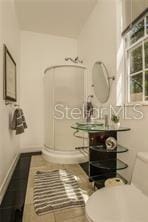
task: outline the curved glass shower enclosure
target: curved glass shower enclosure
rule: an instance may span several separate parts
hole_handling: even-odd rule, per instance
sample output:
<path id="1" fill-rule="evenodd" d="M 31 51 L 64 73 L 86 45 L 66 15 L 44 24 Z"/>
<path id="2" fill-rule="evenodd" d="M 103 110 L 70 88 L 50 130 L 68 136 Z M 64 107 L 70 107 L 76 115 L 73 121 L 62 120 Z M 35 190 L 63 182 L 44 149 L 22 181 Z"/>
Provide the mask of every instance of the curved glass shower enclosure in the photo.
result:
<path id="1" fill-rule="evenodd" d="M 82 111 L 82 106 L 84 102 L 85 92 L 85 74 L 84 76 L 85 71 L 85 67 L 73 65 L 61 65 L 57 66 L 50 67 L 45 70 L 44 83 L 45 93 L 44 98 L 45 96 L 45 148 L 44 150 L 46 154 L 46 160 L 48 156 L 51 161 L 56 160 L 57 156 L 64 161 L 66 157 L 73 158 L 80 155 L 80 152 L 76 151 L 74 147 L 83 146 L 83 140 L 73 136 L 73 130 L 71 127 L 74 123 L 82 119 L 82 115 L 76 114 L 74 113 L 78 113 L 78 108 Z M 52 155 L 53 159 L 50 158 Z"/>

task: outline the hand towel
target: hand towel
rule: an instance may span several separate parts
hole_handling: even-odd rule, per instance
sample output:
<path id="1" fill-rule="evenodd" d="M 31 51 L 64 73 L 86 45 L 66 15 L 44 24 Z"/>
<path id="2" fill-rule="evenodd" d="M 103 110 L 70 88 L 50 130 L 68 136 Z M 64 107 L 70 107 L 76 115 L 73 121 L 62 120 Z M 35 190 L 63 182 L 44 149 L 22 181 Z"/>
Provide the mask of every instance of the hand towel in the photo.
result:
<path id="1" fill-rule="evenodd" d="M 23 110 L 19 108 L 17 108 L 14 112 L 13 118 L 12 122 L 11 127 L 12 130 L 16 130 L 16 135 L 23 133 L 25 128 L 27 128 L 27 126 L 23 112 Z"/>

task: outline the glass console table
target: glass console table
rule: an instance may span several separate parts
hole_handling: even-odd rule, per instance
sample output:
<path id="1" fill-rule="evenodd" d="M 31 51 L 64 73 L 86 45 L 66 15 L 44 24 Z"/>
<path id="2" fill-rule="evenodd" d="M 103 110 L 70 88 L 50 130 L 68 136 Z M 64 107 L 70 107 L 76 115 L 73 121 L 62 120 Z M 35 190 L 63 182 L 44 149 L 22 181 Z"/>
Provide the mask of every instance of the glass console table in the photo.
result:
<path id="1" fill-rule="evenodd" d="M 126 180 L 120 176 L 117 171 L 125 169 L 129 166 L 128 165 L 119 159 L 117 158 L 117 154 L 120 153 L 124 153 L 128 151 L 128 149 L 122 146 L 117 143 L 117 147 L 113 150 L 108 150 L 106 147 L 105 142 L 108 137 L 114 137 L 117 141 L 117 133 L 119 132 L 123 132 L 131 130 L 129 129 L 131 128 L 121 127 L 117 129 L 110 127 L 106 128 L 102 125 L 95 124 L 93 125 L 89 124 L 83 125 L 80 125 L 76 124 L 70 127 L 77 131 L 83 131 L 88 133 L 89 143 L 89 153 L 88 172 L 89 180 L 95 182 L 98 188 L 103 187 L 106 179 L 116 177 L 121 177 L 124 181 L 126 184 Z"/>

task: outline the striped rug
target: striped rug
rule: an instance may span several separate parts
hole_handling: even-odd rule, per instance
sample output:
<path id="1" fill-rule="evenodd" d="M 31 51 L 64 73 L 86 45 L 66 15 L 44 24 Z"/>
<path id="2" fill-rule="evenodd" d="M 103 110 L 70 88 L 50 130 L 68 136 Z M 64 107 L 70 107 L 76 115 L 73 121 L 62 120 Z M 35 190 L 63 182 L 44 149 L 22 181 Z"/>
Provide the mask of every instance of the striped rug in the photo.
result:
<path id="1" fill-rule="evenodd" d="M 34 204 L 35 212 L 39 215 L 41 215 L 49 213 L 59 209 L 69 208 L 73 207 L 84 206 L 85 204 L 82 194 L 81 190 L 75 178 L 75 176 L 66 170 L 55 170 L 53 171 L 48 171 L 44 172 L 40 171 L 37 171 L 34 178 Z"/>

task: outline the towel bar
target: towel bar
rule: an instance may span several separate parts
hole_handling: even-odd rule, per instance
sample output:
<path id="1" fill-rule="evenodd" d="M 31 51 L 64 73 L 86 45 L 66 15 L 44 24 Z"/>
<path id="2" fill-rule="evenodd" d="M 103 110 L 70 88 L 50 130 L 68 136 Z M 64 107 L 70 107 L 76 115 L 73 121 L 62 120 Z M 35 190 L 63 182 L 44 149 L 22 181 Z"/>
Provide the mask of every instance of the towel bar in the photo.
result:
<path id="1" fill-rule="evenodd" d="M 14 105 L 15 107 L 19 107 L 19 104 L 13 103 L 15 102 L 5 101 L 5 105 Z"/>

